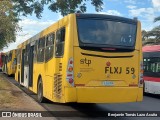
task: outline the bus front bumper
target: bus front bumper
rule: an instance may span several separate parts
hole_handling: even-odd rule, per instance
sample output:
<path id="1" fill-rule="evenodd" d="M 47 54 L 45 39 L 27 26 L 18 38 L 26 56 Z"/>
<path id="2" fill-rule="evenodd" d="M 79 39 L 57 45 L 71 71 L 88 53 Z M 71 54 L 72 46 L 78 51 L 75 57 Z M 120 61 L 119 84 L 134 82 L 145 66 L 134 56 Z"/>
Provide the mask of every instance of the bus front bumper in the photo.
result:
<path id="1" fill-rule="evenodd" d="M 135 102 L 142 101 L 143 99 L 143 88 L 135 87 L 102 87 L 77 87 L 75 88 L 65 88 L 65 102 L 70 102 L 87 103 L 116 103 L 131 102 Z"/>

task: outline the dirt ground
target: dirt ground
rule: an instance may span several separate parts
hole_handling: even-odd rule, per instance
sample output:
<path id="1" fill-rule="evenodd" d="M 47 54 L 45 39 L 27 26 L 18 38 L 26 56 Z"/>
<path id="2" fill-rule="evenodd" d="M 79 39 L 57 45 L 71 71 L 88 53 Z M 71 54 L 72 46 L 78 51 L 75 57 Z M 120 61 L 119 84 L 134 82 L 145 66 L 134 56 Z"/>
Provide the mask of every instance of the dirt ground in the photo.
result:
<path id="1" fill-rule="evenodd" d="M 9 110 L 14 111 L 46 111 L 43 107 L 38 104 L 35 100 L 30 97 L 16 86 L 11 83 L 6 79 L 4 75 L 0 73 L 0 111 L 11 111 Z"/>

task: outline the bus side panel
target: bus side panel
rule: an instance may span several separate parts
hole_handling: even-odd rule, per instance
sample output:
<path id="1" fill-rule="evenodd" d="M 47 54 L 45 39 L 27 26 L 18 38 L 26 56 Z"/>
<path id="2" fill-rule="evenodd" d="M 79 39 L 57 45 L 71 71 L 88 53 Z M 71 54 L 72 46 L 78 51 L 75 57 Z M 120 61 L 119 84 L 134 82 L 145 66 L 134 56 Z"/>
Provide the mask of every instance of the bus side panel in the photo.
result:
<path id="1" fill-rule="evenodd" d="M 54 95 L 54 74 L 58 72 L 54 72 L 59 69 L 57 59 L 55 59 L 55 44 L 56 38 L 54 38 L 53 52 L 53 56 L 50 60 L 46 61 L 45 60 L 44 69 L 43 81 L 44 91 L 44 97 L 45 97 L 50 100 L 52 101 L 56 101 L 56 99 Z M 47 31 L 46 31 L 45 30 L 43 34 L 45 34 L 46 35 L 48 32 L 51 33 L 53 34 L 53 32 L 55 36 L 56 34 L 56 30 L 58 30 L 58 22 L 56 23 L 50 27 Z M 44 54 L 50 54 L 48 53 L 44 52 L 46 53 Z M 47 33 L 44 33 L 46 32 L 47 32 Z"/>
<path id="2" fill-rule="evenodd" d="M 70 32 L 69 19 L 68 17 L 69 16 L 65 17 L 59 21 L 58 22 L 58 30 L 60 30 L 64 28 L 65 30 L 65 37 L 63 46 L 64 44 L 64 49 L 62 57 L 56 57 L 55 60 L 54 67 L 55 65 L 55 70 L 53 82 L 53 98 L 55 102 L 59 102 L 64 103 L 65 101 L 65 95 L 64 88 L 66 80 L 66 68 L 68 61 L 69 57 L 68 59 L 70 53 L 68 52 L 71 52 L 69 46 L 70 41 L 69 30 Z M 55 53 L 56 55 L 56 51 L 55 49 Z"/>
<path id="3" fill-rule="evenodd" d="M 77 33 L 77 27 L 75 23 L 76 23 L 76 19 L 75 14 L 71 14 L 68 18 L 69 23 L 68 24 L 66 32 L 66 39 L 67 37 L 65 44 L 65 49 L 64 53 L 65 52 L 63 60 L 63 63 L 65 67 L 63 67 L 63 80 L 64 90 L 65 102 L 76 102 L 77 100 L 76 89 L 77 88 L 73 86 L 66 80 L 68 67 L 69 61 L 71 59 L 73 59 L 73 63 L 75 62 L 74 53 L 74 43 L 76 39 L 76 36 L 75 36 Z M 73 71 L 75 69 L 74 65 L 73 67 Z M 75 75 L 73 78 L 74 80 Z"/>

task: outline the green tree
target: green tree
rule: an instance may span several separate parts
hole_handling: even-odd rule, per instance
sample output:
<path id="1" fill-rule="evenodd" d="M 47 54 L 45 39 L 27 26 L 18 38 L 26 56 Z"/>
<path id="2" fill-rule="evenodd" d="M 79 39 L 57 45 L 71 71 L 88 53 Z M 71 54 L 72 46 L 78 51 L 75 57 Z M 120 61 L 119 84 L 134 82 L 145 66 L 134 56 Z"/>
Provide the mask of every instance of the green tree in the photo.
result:
<path id="1" fill-rule="evenodd" d="M 95 8 L 95 9 L 97 12 L 102 10 L 103 0 L 12 0 L 14 3 L 14 7 L 15 11 L 21 15 L 25 15 L 25 16 L 29 14 L 35 13 L 38 18 L 40 18 L 44 8 L 44 5 L 47 5 L 50 10 L 54 12 L 59 12 L 64 16 L 70 13 L 75 13 L 75 12 L 80 10 L 83 14 L 84 11 L 85 13 L 87 8 L 86 6 L 86 2 L 88 1 L 92 2 L 91 3 Z"/>
<path id="2" fill-rule="evenodd" d="M 150 31 L 142 31 L 142 39 L 144 40 L 143 43 L 144 45 L 149 44 L 160 44 L 160 25 L 159 25 L 155 27 Z M 159 16 L 155 18 L 154 21 L 155 22 L 156 22 L 160 21 L 160 16 Z"/>
<path id="3" fill-rule="evenodd" d="M 20 16 L 25 16 L 29 15 L 36 14 L 37 18 L 41 18 L 41 14 L 43 11 L 45 5 L 49 7 L 47 8 L 54 12 L 60 12 L 62 16 L 64 16 L 70 13 L 74 13 L 78 11 L 81 11 L 82 13 L 86 12 L 87 9 L 86 2 L 90 1 L 91 3 L 95 8 L 95 9 L 97 12 L 102 10 L 103 0 L 1 0 L 0 3 L 0 44 L 0 49 L 1 49 L 6 46 L 7 46 L 8 43 L 13 42 L 15 41 L 16 35 L 16 31 L 19 29 L 18 22 L 19 19 L 16 19 Z"/>
<path id="4" fill-rule="evenodd" d="M 146 33 L 144 37 L 146 39 L 142 42 L 145 44 L 159 44 L 160 42 L 160 40 L 159 31 L 152 30 L 150 31 L 149 31 Z M 143 39 L 143 38 L 142 37 L 142 39 Z"/>
<path id="5" fill-rule="evenodd" d="M 160 25 L 156 26 L 154 29 L 153 27 L 153 31 L 159 31 L 160 33 Z M 154 21 L 155 22 L 159 22 L 160 20 L 160 16 L 159 16 L 155 18 Z M 159 36 L 160 38 L 160 34 L 159 32 Z"/>
<path id="6" fill-rule="evenodd" d="M 147 31 L 143 30 L 142 31 L 142 41 L 145 41 L 147 38 Z"/>
<path id="7" fill-rule="evenodd" d="M 13 8 L 12 2 L 9 0 L 4 0 L 0 1 L 0 50 L 4 49 L 2 48 L 8 45 L 7 44 L 15 41 L 16 37 L 16 32 L 19 28 L 18 25 L 18 21 L 17 17 L 16 17 L 14 12 L 12 8 Z"/>

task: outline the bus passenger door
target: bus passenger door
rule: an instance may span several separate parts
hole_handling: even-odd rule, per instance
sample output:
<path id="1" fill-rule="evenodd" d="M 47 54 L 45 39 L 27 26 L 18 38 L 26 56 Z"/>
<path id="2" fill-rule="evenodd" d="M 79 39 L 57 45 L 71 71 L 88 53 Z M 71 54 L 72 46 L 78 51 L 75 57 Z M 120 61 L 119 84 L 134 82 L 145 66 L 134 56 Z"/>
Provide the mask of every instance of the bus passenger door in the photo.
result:
<path id="1" fill-rule="evenodd" d="M 25 49 L 22 50 L 22 55 L 21 68 L 21 82 L 23 85 L 24 81 L 24 59 Z"/>
<path id="2" fill-rule="evenodd" d="M 24 57 L 24 85 L 27 89 L 29 86 L 29 63 L 30 59 L 31 59 L 29 55 L 30 54 L 30 50 L 31 48 L 29 43 L 27 46 L 26 44 L 26 47 Z"/>
<path id="3" fill-rule="evenodd" d="M 32 46 L 30 47 L 29 56 L 29 87 L 32 87 L 33 83 L 33 65 L 34 55 L 33 51 L 34 53 L 34 46 Z"/>
<path id="4" fill-rule="evenodd" d="M 5 73 L 7 68 L 7 55 L 5 55 L 5 57 L 4 68 L 3 72 Z"/>

